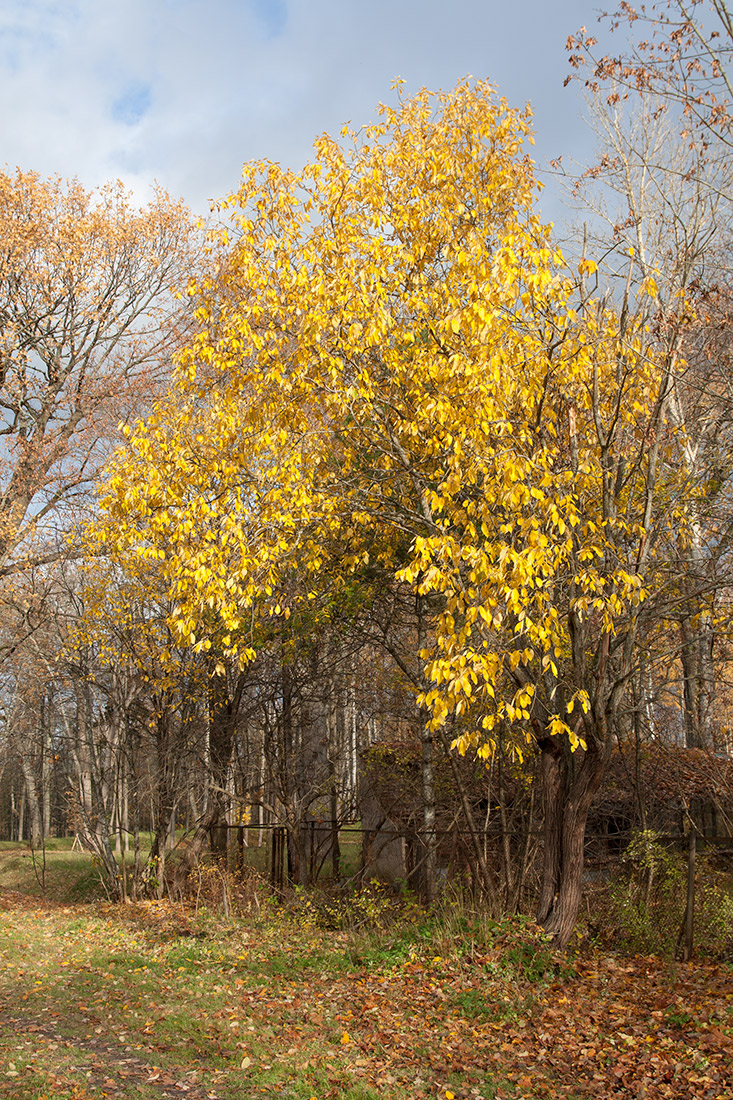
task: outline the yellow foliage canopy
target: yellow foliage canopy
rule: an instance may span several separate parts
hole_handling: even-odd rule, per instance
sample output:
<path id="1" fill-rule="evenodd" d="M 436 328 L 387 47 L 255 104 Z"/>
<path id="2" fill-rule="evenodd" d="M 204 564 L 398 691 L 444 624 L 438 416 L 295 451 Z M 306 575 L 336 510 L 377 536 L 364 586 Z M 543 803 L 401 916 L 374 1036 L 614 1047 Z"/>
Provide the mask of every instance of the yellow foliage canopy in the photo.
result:
<path id="1" fill-rule="evenodd" d="M 361 131 L 317 139 L 314 162 L 297 175 L 265 162 L 245 166 L 241 188 L 221 204 L 231 222 L 220 238 L 217 279 L 195 288 L 202 330 L 180 358 L 177 388 L 146 423 L 138 425 L 110 472 L 105 492 L 106 538 L 118 551 L 160 558 L 174 602 L 173 628 L 179 640 L 204 647 L 215 633 L 228 653 L 250 654 L 252 615 L 289 612 L 283 579 L 296 571 L 316 587 L 326 573 L 355 571 L 370 559 L 397 581 L 435 598 L 441 608 L 426 661 L 425 702 L 434 727 L 461 716 L 461 746 L 490 744 L 498 722 L 526 734 L 543 694 L 543 729 L 581 743 L 575 715 L 586 715 L 596 702 L 582 679 L 558 690 L 573 660 L 572 619 L 595 623 L 595 637 L 608 636 L 639 607 L 650 550 L 648 441 L 664 410 L 664 374 L 655 363 L 644 328 L 600 304 L 575 305 L 576 285 L 532 207 L 538 189 L 522 145 L 529 137 L 529 115 L 510 109 L 484 82 L 436 96 L 427 92 L 380 109 L 380 122 Z"/>

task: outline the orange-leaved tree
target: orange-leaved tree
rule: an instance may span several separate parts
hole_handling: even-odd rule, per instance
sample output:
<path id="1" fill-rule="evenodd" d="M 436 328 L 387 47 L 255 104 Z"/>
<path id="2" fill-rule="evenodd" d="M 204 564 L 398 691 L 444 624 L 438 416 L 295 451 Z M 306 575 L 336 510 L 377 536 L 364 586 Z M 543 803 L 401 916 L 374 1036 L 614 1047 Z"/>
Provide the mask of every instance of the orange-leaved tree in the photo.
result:
<path id="1" fill-rule="evenodd" d="M 27 662 L 35 658 L 34 632 L 55 616 L 49 576 L 54 563 L 83 551 L 65 540 L 90 502 L 90 489 L 101 465 L 119 439 L 118 422 L 148 408 L 170 377 L 171 354 L 183 337 L 190 315 L 186 300 L 175 297 L 174 290 L 187 285 L 198 244 L 185 207 L 158 191 L 147 206 L 139 210 L 119 182 L 89 192 L 77 181 L 66 182 L 19 170 L 0 174 L 0 442 L 3 462 L 0 480 L 0 601 L 3 607 L 0 654 L 3 658 L 25 645 Z M 25 786 L 30 793 L 31 771 L 23 761 Z"/>
<path id="2" fill-rule="evenodd" d="M 170 372 L 170 356 L 183 335 L 185 311 L 173 292 L 185 286 L 190 275 L 194 242 L 190 218 L 183 205 L 158 192 L 147 208 L 137 209 L 120 182 L 89 192 L 76 181 L 47 180 L 19 169 L 14 175 L 0 174 L 0 433 L 3 439 L 4 470 L 0 484 L 0 575 L 16 574 L 40 561 L 54 559 L 64 508 L 89 487 L 117 436 L 117 422 L 139 412 L 163 391 Z"/>

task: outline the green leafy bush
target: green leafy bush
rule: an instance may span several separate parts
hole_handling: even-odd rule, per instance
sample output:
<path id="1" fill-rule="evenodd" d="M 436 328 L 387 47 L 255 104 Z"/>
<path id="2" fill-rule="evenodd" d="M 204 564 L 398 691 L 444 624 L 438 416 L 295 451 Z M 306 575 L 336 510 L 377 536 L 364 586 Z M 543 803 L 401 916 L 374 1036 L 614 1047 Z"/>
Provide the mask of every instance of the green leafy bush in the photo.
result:
<path id="1" fill-rule="evenodd" d="M 686 907 L 687 889 L 687 853 L 664 842 L 659 833 L 647 830 L 636 833 L 624 855 L 617 872 L 607 884 L 589 891 L 587 897 L 587 926 L 592 938 L 610 948 L 637 954 L 656 954 L 672 956 L 678 951 Z M 726 877 L 712 866 L 705 854 L 699 853 L 697 858 L 694 924 L 694 947 L 697 954 L 712 958 L 729 958 L 733 945 L 733 895 Z"/>

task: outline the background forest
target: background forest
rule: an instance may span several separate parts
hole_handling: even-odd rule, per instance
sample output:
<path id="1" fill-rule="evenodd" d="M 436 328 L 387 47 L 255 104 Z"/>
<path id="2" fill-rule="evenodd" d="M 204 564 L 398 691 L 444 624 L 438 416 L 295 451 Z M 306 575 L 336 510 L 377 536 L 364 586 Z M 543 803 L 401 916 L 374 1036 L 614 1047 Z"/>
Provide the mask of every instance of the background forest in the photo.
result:
<path id="1" fill-rule="evenodd" d="M 266 868 L 278 889 L 324 878 L 354 889 L 373 876 L 408 885 L 428 904 L 450 885 L 472 890 L 491 914 L 533 912 L 558 947 L 569 944 L 586 890 L 607 882 L 607 864 L 624 856 L 629 895 L 641 913 L 670 865 L 671 842 L 710 839 L 709 908 L 728 916 L 733 790 L 730 675 L 733 407 L 731 403 L 731 19 L 724 4 L 670 1 L 649 16 L 625 6 L 613 20 L 619 55 L 600 56 L 585 29 L 567 41 L 572 78 L 584 83 L 600 145 L 597 162 L 566 180 L 580 229 L 563 247 L 538 216 L 530 112 L 513 110 L 485 81 L 462 81 L 451 92 L 400 94 L 372 126 L 316 140 L 312 162 L 299 175 L 268 162 L 252 163 L 203 228 L 163 192 L 141 210 L 118 184 L 94 191 L 22 171 L 0 176 L 0 423 L 4 462 L 0 482 L 0 837 L 42 849 L 48 837 L 73 834 L 97 856 L 109 898 L 181 896 L 204 855 Z M 341 857 L 347 837 L 358 837 L 359 859 Z M 733 917 L 715 928 L 720 938 L 733 935 Z"/>

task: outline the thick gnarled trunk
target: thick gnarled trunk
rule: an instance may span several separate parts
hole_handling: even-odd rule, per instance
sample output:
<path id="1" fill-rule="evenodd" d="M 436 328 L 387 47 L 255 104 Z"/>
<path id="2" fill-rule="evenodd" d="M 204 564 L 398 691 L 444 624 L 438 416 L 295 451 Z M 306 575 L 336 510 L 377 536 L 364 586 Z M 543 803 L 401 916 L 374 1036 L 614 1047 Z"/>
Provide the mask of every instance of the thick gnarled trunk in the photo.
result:
<path id="1" fill-rule="evenodd" d="M 566 745 L 561 745 L 548 737 L 540 746 L 543 754 L 542 767 L 543 794 L 545 809 L 544 837 L 545 845 L 542 887 L 538 909 L 538 921 L 552 938 L 553 947 L 564 949 L 568 944 L 577 920 L 582 893 L 585 833 L 588 814 L 606 768 L 612 742 L 610 738 L 605 738 L 573 756 Z"/>

